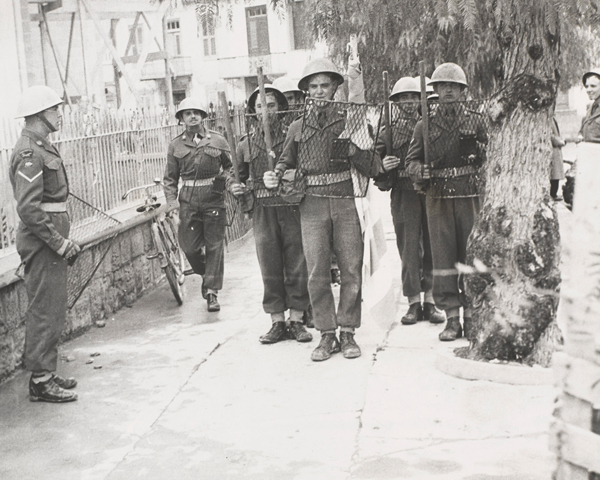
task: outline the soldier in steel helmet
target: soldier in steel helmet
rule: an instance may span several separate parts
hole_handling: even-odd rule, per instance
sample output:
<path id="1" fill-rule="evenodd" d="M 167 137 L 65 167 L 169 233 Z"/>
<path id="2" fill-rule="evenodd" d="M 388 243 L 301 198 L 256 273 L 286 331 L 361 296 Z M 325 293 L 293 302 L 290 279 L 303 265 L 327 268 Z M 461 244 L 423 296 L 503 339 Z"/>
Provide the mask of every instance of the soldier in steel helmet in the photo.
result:
<path id="1" fill-rule="evenodd" d="M 168 148 L 166 165 L 163 182 L 166 200 L 172 208 L 180 208 L 179 242 L 194 272 L 203 277 L 202 294 L 207 301 L 207 308 L 209 312 L 219 311 L 218 292 L 222 289 L 224 270 L 225 209 L 224 195 L 231 182 L 230 171 L 232 165 L 229 154 L 229 146 L 225 138 L 217 132 L 208 130 L 203 126 L 203 120 L 208 115 L 196 98 L 186 98 L 180 104 L 175 114 L 177 119 L 185 125 L 185 131 L 173 139 Z M 181 188 L 178 192 L 179 180 L 183 181 Z"/>
<path id="2" fill-rule="evenodd" d="M 438 337 L 443 341 L 451 341 L 462 336 L 464 327 L 465 336 L 470 336 L 471 310 L 464 294 L 463 283 L 456 268 L 457 263 L 465 263 L 467 241 L 480 208 L 479 194 L 480 168 L 485 159 L 485 147 L 487 135 L 483 119 L 480 114 L 467 108 L 460 102 L 468 85 L 463 69 L 454 63 L 444 63 L 436 68 L 431 78 L 431 84 L 439 96 L 437 108 L 429 115 L 429 159 L 425 164 L 423 128 L 422 120 L 417 123 L 406 158 L 407 170 L 413 181 L 426 189 L 426 207 L 434 268 L 433 289 L 435 304 L 446 312 L 447 322 L 445 328 Z M 463 307 L 463 326 L 460 322 L 460 311 Z"/>
<path id="3" fill-rule="evenodd" d="M 265 172 L 264 183 L 267 188 L 277 188 L 287 169 L 296 169 L 305 174 L 306 190 L 300 205 L 302 240 L 309 273 L 308 285 L 310 300 L 314 313 L 314 324 L 321 334 L 321 342 L 311 355 L 312 361 L 324 361 L 341 350 L 345 358 L 355 358 L 361 355 L 361 351 L 354 338 L 354 333 L 361 323 L 361 294 L 363 251 L 363 242 L 359 218 L 355 204 L 350 164 L 366 175 L 372 175 L 364 159 L 369 156 L 353 143 L 349 143 L 345 161 L 339 161 L 333 157 L 333 144 L 344 130 L 346 120 L 339 108 L 330 103 L 337 89 L 344 81 L 336 66 L 328 59 L 315 59 L 306 65 L 298 86 L 314 100 L 314 115 L 307 119 L 303 129 L 303 120 L 299 119 L 292 123 L 288 132 L 281 156 L 274 170 Z M 341 273 L 340 300 L 336 311 L 331 284 L 330 265 L 333 251 L 335 252 Z M 336 336 L 339 327 L 340 341 Z"/>
<path id="4" fill-rule="evenodd" d="M 66 207 L 68 192 L 67 176 L 60 154 L 47 138 L 49 134 L 58 130 L 61 124 L 60 106 L 63 100 L 49 87 L 40 85 L 31 87 L 24 91 L 19 103 L 17 117 L 25 117 L 25 127 L 13 150 L 9 175 L 17 205 L 17 212 L 21 221 L 17 234 L 17 249 L 24 267 L 24 282 L 28 297 L 24 359 L 25 367 L 32 372 L 29 384 L 29 397 L 31 401 L 61 403 L 77 400 L 77 394 L 72 390 L 77 384 L 75 379 L 56 375 L 59 339 L 66 319 L 67 303 L 67 264 L 74 260 L 81 248 L 69 238 L 70 223 Z"/>
<path id="5" fill-rule="evenodd" d="M 240 180 L 253 188 L 254 204 L 252 216 L 256 249 L 264 287 L 263 304 L 264 311 L 271 316 L 272 324 L 270 330 L 258 339 L 262 344 L 272 344 L 291 337 L 299 342 L 310 342 L 313 336 L 303 326 L 303 318 L 309 306 L 309 298 L 307 286 L 308 274 L 303 250 L 300 223 L 300 214 L 298 204 L 287 204 L 276 191 L 265 188 L 263 181 L 264 174 L 269 168 L 268 152 L 261 121 L 255 131 L 241 140 L 236 154 L 239 164 Z M 266 108 L 262 104 L 258 87 L 248 98 L 248 114 L 263 113 L 266 109 L 272 144 L 272 151 L 278 158 L 281 153 L 288 128 L 277 114 L 288 109 L 288 102 L 283 93 L 271 85 L 266 83 Z M 233 183 L 231 189 L 235 196 L 244 195 L 244 186 L 238 183 Z M 289 328 L 286 324 L 285 314 L 289 309 Z"/>
<path id="6" fill-rule="evenodd" d="M 375 178 L 375 183 L 381 190 L 388 190 L 391 186 L 391 210 L 397 245 L 402 263 L 401 277 L 403 293 L 409 304 L 408 310 L 401 320 L 402 325 L 411 325 L 423 320 L 427 320 L 434 324 L 443 323 L 445 319 L 443 313 L 436 308 L 432 288 L 432 260 L 425 201 L 425 197 L 416 190 L 405 168 L 405 159 L 415 126 L 420 117 L 418 111 L 420 92 L 419 84 L 414 77 L 402 77 L 395 83 L 389 98 L 395 105 L 392 111 L 391 127 L 392 131 L 392 151 L 388 152 L 386 146 L 386 130 L 385 125 L 378 138 L 376 148 L 382 160 L 384 173 Z M 424 296 L 422 305 L 421 292 Z"/>
<path id="7" fill-rule="evenodd" d="M 289 108 L 293 110 L 300 108 L 304 105 L 305 97 L 305 93 L 297 87 L 297 82 L 288 76 L 282 76 L 273 81 L 273 87 L 279 90 L 285 95 Z"/>

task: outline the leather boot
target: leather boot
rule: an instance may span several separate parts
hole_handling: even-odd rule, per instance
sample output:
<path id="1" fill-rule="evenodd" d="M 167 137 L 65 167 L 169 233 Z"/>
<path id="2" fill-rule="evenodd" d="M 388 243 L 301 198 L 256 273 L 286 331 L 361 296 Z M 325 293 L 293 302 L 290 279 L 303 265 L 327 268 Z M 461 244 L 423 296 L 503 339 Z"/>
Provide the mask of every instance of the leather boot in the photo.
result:
<path id="1" fill-rule="evenodd" d="M 314 361 L 323 361 L 329 359 L 333 353 L 337 353 L 340 352 L 340 344 L 337 338 L 335 333 L 325 333 L 321 335 L 321 340 L 319 344 L 316 349 L 312 353 L 310 358 Z"/>
<path id="2" fill-rule="evenodd" d="M 215 312 L 220 310 L 220 305 L 217 299 L 217 295 L 213 293 L 208 293 L 206 298 L 207 302 L 207 310 L 210 312 Z"/>
<path id="3" fill-rule="evenodd" d="M 75 378 L 71 377 L 67 378 L 60 377 L 59 375 L 54 374 L 53 377 L 55 383 L 60 387 L 64 389 L 71 389 L 76 387 L 77 386 L 77 382 Z"/>
<path id="4" fill-rule="evenodd" d="M 290 321 L 288 330 L 290 338 L 293 338 L 297 341 L 302 343 L 311 341 L 313 337 L 312 337 L 311 333 L 307 332 L 304 326 L 301 322 L 295 321 Z"/>
<path id="5" fill-rule="evenodd" d="M 462 337 L 462 329 L 459 317 L 452 317 L 447 320 L 446 328 L 439 334 L 439 341 L 452 341 L 458 338 Z"/>
<path id="6" fill-rule="evenodd" d="M 60 387 L 55 381 L 53 376 L 45 382 L 34 383 L 32 376 L 29 382 L 29 395 L 30 401 L 35 402 L 64 403 L 74 401 L 78 399 L 78 397 L 76 393 Z"/>
<path id="7" fill-rule="evenodd" d="M 340 331 L 340 337 L 341 349 L 344 357 L 349 359 L 356 358 L 361 356 L 361 352 L 360 348 L 356 343 L 354 339 L 354 335 L 352 332 Z"/>
<path id="8" fill-rule="evenodd" d="M 265 334 L 259 337 L 259 341 L 264 344 L 272 344 L 288 338 L 286 325 L 285 321 L 277 321 L 272 323 L 271 329 Z"/>
<path id="9" fill-rule="evenodd" d="M 444 323 L 445 319 L 445 314 L 434 305 L 435 304 L 425 302 L 423 305 L 423 320 L 429 320 L 430 323 L 435 324 L 439 324 Z"/>
<path id="10" fill-rule="evenodd" d="M 402 317 L 401 322 L 404 325 L 412 325 L 417 323 L 418 321 L 423 320 L 423 311 L 420 302 L 415 302 L 409 306 L 407 313 Z"/>

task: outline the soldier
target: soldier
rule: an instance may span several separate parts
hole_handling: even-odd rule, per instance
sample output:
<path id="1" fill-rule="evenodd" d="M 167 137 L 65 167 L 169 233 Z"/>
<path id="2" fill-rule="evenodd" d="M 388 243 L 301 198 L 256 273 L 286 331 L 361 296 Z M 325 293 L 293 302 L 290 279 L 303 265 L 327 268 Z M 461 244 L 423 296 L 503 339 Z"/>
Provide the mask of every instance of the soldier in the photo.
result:
<path id="1" fill-rule="evenodd" d="M 297 204 L 288 204 L 274 191 L 266 189 L 263 183 L 263 175 L 269 169 L 267 148 L 261 121 L 253 133 L 242 139 L 237 151 L 237 157 L 239 164 L 240 180 L 252 186 L 254 201 L 252 216 L 257 255 L 264 285 L 263 306 L 265 312 L 271 315 L 272 328 L 258 339 L 262 344 L 273 344 L 289 337 L 301 342 L 310 342 L 313 336 L 303 326 L 303 316 L 309 305 L 309 297 L 307 287 L 307 269 L 302 247 L 299 208 Z M 276 113 L 287 110 L 288 104 L 286 97 L 277 89 L 267 83 L 265 87 L 266 93 L 268 118 L 273 151 L 277 158 L 281 153 L 287 128 Z M 264 111 L 259 94 L 258 88 L 248 98 L 248 113 L 253 114 Z M 230 189 L 237 196 L 243 195 L 245 191 L 244 186 L 235 182 Z M 289 309 L 289 328 L 286 328 L 285 313 Z"/>
<path id="2" fill-rule="evenodd" d="M 402 263 L 402 287 L 404 296 L 408 299 L 409 309 L 400 322 L 405 325 L 411 325 L 425 319 L 435 324 L 443 323 L 445 319 L 442 312 L 437 309 L 434 302 L 432 286 L 432 259 L 426 212 L 425 196 L 416 191 L 411 180 L 406 171 L 404 162 L 415 126 L 419 118 L 418 108 L 420 95 L 420 88 L 415 78 L 403 77 L 396 82 L 388 99 L 396 104 L 392 110 L 392 152 L 387 152 L 385 139 L 387 134 L 385 126 L 380 133 L 376 147 L 379 154 L 383 159 L 383 168 L 385 173 L 375 178 L 375 184 L 382 190 L 387 190 L 391 187 L 391 209 L 398 250 Z M 421 305 L 421 292 L 424 292 L 424 303 Z"/>
<path id="3" fill-rule="evenodd" d="M 467 241 L 479 211 L 479 169 L 485 158 L 485 147 L 487 136 L 482 115 L 468 109 L 459 101 L 468 85 L 463 69 L 453 63 L 444 63 L 436 68 L 430 81 L 439 97 L 439 104 L 429 118 L 429 158 L 426 164 L 424 157 L 424 144 L 422 120 L 417 123 L 406 159 L 407 170 L 413 182 L 426 186 L 426 207 L 434 268 L 433 287 L 435 304 L 446 312 L 447 324 L 438 337 L 443 341 L 450 341 L 462 336 L 463 330 L 460 321 L 460 307 L 463 306 L 463 321 L 465 336 L 469 337 L 471 324 L 471 312 L 464 294 L 463 282 L 456 269 L 456 263 L 466 263 Z"/>
<path id="4" fill-rule="evenodd" d="M 167 156 L 167 163 L 164 175 L 164 191 L 167 202 L 173 208 L 180 207 L 179 242 L 194 272 L 202 276 L 202 295 L 207 301 L 208 312 L 220 311 L 220 306 L 217 296 L 222 287 L 224 270 L 225 204 L 224 198 L 225 190 L 230 182 L 230 169 L 232 165 L 229 155 L 229 147 L 226 139 L 217 132 L 207 130 L 202 123 L 207 114 L 197 99 L 187 98 L 180 103 L 175 115 L 177 119 L 185 124 L 186 129 L 169 144 Z M 179 179 L 183 180 L 181 189 L 178 193 Z"/>
<path id="5" fill-rule="evenodd" d="M 74 378 L 62 378 L 56 374 L 59 340 L 66 319 L 67 303 L 67 264 L 74 260 L 81 248 L 69 238 L 70 223 L 66 207 L 68 192 L 68 183 L 64 165 L 59 153 L 48 140 L 48 135 L 60 129 L 61 117 L 59 109 L 62 100 L 53 90 L 45 86 L 33 86 L 24 91 L 19 103 L 17 117 L 25 117 L 25 127 L 13 150 L 9 175 L 17 205 L 17 212 L 21 221 L 17 234 L 17 249 L 24 267 L 24 282 L 29 302 L 26 314 L 26 326 L 24 360 L 25 367 L 32 372 L 29 384 L 29 400 L 61 403 L 77 400 L 77 394 L 70 390 L 78 384 Z"/>
<path id="6" fill-rule="evenodd" d="M 362 233 L 355 203 L 350 164 L 366 175 L 371 175 L 370 153 L 357 147 L 354 143 L 338 140 L 346 127 L 346 117 L 336 104 L 330 103 L 339 85 L 345 81 L 332 62 L 326 59 L 315 59 L 306 65 L 298 86 L 316 101 L 305 119 L 300 118 L 292 123 L 288 132 L 281 157 L 274 170 L 265 172 L 264 181 L 266 187 L 272 189 L 278 187 L 287 169 L 295 169 L 298 175 L 304 176 L 306 191 L 300 205 L 302 240 L 309 273 L 308 285 L 310 300 L 314 313 L 314 325 L 321 333 L 321 342 L 311 355 L 312 361 L 323 361 L 341 349 L 345 358 L 356 358 L 362 354 L 354 339 L 354 332 L 361 324 L 361 296 L 363 249 Z M 336 312 L 330 278 L 331 257 L 335 251 L 341 272 L 340 301 Z M 340 330 L 341 348 L 336 333 L 338 326 Z"/>
<path id="7" fill-rule="evenodd" d="M 304 92 L 297 87 L 297 83 L 291 78 L 288 76 L 282 76 L 273 81 L 273 87 L 277 89 L 285 95 L 289 108 L 294 110 L 300 108 L 304 105 L 305 97 Z"/>

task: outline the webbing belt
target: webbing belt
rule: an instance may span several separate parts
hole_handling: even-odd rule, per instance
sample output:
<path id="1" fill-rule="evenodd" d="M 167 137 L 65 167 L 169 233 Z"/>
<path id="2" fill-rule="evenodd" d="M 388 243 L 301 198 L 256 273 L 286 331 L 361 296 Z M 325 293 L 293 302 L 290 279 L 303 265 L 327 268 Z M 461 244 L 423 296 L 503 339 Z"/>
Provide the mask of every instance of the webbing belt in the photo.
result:
<path id="1" fill-rule="evenodd" d="M 306 175 L 306 182 L 307 186 L 323 186 L 342 182 L 351 179 L 351 174 L 349 170 L 337 173 L 330 173 L 311 175 Z"/>
<path id="2" fill-rule="evenodd" d="M 42 202 L 40 205 L 41 209 L 45 211 L 46 212 L 50 212 L 54 213 L 65 212 L 67 211 L 67 202 Z"/>

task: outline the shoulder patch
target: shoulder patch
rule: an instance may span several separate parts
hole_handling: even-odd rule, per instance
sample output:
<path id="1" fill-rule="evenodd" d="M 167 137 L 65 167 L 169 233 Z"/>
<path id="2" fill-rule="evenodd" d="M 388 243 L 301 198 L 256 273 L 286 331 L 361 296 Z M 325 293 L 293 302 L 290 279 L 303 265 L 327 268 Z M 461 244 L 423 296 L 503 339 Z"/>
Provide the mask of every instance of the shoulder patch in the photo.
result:
<path id="1" fill-rule="evenodd" d="M 33 150 L 31 149 L 26 149 L 19 152 L 19 155 L 23 158 L 30 158 L 33 154 Z"/>

